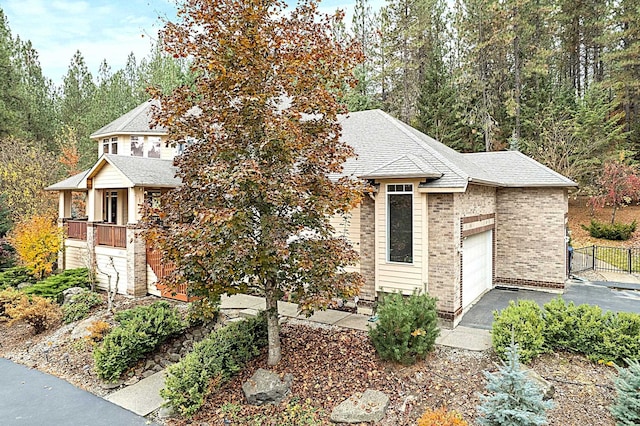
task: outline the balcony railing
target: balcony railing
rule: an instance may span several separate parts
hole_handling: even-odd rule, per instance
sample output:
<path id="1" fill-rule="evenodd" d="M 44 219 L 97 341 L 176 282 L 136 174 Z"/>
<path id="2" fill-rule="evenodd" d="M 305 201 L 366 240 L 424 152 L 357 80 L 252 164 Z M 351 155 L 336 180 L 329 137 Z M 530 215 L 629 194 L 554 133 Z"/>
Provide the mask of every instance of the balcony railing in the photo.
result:
<path id="1" fill-rule="evenodd" d="M 66 220 L 67 228 L 67 237 L 70 239 L 85 241 L 87 240 L 87 227 L 88 221 L 70 220 Z"/>
<path id="2" fill-rule="evenodd" d="M 115 247 L 126 248 L 126 226 L 122 226 L 107 224 L 95 224 L 96 236 L 96 245 Z"/>

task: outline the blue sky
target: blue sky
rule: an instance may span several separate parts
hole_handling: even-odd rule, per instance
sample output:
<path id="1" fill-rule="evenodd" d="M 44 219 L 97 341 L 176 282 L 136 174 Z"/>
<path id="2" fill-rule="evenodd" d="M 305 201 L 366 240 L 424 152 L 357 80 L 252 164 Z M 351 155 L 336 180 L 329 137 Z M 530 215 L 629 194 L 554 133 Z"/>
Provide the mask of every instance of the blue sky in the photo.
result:
<path id="1" fill-rule="evenodd" d="M 176 5 L 175 0 L 0 0 L 0 5 L 8 19 L 10 28 L 14 37 L 18 35 L 22 40 L 30 40 L 39 55 L 44 74 L 53 80 L 56 85 L 60 85 L 72 57 L 76 50 L 81 50 L 90 71 L 95 76 L 102 60 L 106 59 L 113 71 L 123 67 L 130 52 L 133 52 L 138 60 L 146 56 L 161 24 L 159 17 L 175 18 Z M 351 19 L 354 0 L 326 0 L 321 3 L 321 9 L 326 12 L 332 12 L 339 7 L 346 10 L 348 23 Z M 369 0 L 373 8 L 378 8 L 385 0 Z"/>

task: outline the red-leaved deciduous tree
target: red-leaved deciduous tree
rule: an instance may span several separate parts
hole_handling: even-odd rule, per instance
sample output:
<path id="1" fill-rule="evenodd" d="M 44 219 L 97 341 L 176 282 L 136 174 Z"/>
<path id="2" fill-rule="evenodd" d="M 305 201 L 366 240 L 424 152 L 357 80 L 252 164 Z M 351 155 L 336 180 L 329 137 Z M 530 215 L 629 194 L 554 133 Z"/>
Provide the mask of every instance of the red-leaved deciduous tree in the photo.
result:
<path id="1" fill-rule="evenodd" d="M 590 198 L 588 203 L 595 207 L 601 208 L 607 205 L 612 206 L 611 224 L 615 222 L 615 216 L 618 208 L 628 204 L 632 201 L 640 198 L 640 178 L 637 167 L 623 163 L 619 161 L 608 161 L 604 166 L 601 174 L 598 180 L 598 184 L 601 189 L 601 194 Z"/>
<path id="2" fill-rule="evenodd" d="M 265 295 L 269 336 L 268 364 L 275 365 L 281 358 L 277 302 L 285 293 L 292 296 L 305 314 L 325 307 L 335 297 L 352 297 L 363 283 L 360 274 L 345 271 L 345 267 L 358 261 L 357 254 L 345 239 L 334 236 L 329 217 L 346 212 L 358 205 L 366 188 L 362 182 L 348 177 L 339 178 L 343 162 L 355 153 L 340 138 L 341 128 L 337 120 L 343 109 L 335 99 L 346 82 L 353 84 L 351 69 L 362 58 L 357 46 L 337 44 L 330 35 L 332 19 L 341 18 L 321 15 L 314 0 L 304 1 L 292 11 L 286 11 L 287 3 L 273 0 L 186 0 L 178 12 L 178 22 L 165 24 L 162 36 L 167 51 L 175 57 L 191 59 L 194 82 L 177 88 L 172 94 L 153 93 L 162 106 L 155 111 L 155 121 L 167 128 L 173 141 L 196 138 L 181 157 L 176 158 L 177 174 L 184 184 L 162 196 L 162 209 L 147 212 L 148 238 L 156 243 L 165 257 L 175 263 L 176 270 L 164 283 L 173 286 L 188 283 L 190 293 L 212 301 L 221 295 L 250 291 Z M 162 226 L 154 225 L 159 217 Z"/>

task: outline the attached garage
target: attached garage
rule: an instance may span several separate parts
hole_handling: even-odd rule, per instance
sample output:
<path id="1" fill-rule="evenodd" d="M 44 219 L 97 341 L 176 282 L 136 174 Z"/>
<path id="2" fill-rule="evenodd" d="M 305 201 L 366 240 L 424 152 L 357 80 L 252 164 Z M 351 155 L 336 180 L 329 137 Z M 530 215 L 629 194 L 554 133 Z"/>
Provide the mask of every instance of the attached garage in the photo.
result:
<path id="1" fill-rule="evenodd" d="M 493 269 L 492 261 L 493 257 L 493 229 L 465 237 L 462 246 L 462 308 L 465 309 L 481 295 L 492 287 L 493 275 L 492 271 Z"/>

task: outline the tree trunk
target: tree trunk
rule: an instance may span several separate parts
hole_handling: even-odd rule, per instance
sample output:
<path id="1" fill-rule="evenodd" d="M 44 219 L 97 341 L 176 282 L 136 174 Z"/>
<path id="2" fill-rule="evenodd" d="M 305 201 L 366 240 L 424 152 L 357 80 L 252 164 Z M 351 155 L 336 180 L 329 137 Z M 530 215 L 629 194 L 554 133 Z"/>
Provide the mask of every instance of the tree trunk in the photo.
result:
<path id="1" fill-rule="evenodd" d="M 614 204 L 612 212 L 611 221 L 612 226 L 615 222 L 615 218 L 617 209 L 617 204 Z"/>
<path id="2" fill-rule="evenodd" d="M 276 293 L 276 287 L 274 283 L 270 281 L 265 287 L 266 310 L 267 318 L 268 342 L 268 356 L 267 365 L 272 366 L 277 365 L 281 359 L 281 345 L 279 331 L 280 331 L 278 313 Z"/>

